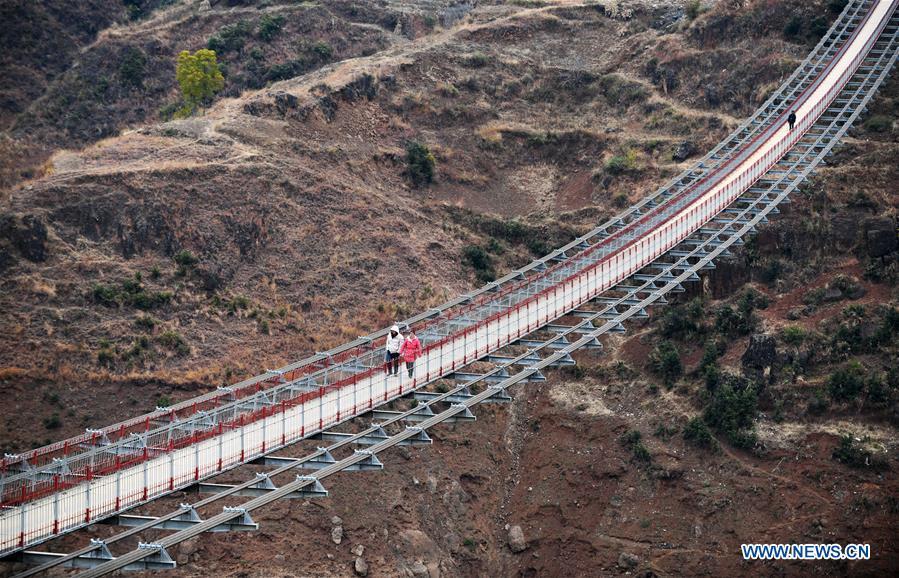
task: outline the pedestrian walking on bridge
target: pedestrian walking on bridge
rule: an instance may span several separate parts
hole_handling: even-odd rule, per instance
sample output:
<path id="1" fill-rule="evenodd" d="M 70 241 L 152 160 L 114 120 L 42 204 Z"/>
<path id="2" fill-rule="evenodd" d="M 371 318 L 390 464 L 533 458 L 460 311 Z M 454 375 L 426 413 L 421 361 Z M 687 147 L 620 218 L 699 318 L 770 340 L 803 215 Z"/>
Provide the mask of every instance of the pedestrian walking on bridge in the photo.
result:
<path id="1" fill-rule="evenodd" d="M 420 357 L 422 353 L 422 347 L 420 342 L 414 332 L 410 327 L 403 343 L 400 351 L 405 362 L 409 377 L 412 378 L 414 371 L 414 363 L 418 357 Z"/>
<path id="2" fill-rule="evenodd" d="M 398 325 L 393 325 L 390 329 L 386 339 L 385 348 L 386 349 L 385 360 L 388 374 L 398 375 L 399 365 L 400 352 L 404 342 L 404 338 L 399 329 Z"/>
<path id="3" fill-rule="evenodd" d="M 789 130 L 793 130 L 796 120 L 796 114 L 795 110 L 791 111 L 787 119 L 789 126 Z"/>

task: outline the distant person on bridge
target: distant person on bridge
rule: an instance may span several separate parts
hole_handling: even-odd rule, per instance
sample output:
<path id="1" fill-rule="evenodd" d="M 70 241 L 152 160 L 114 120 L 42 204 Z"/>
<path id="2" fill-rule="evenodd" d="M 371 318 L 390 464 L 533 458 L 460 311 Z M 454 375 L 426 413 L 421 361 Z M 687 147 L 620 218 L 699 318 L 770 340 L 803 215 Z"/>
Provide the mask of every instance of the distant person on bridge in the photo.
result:
<path id="1" fill-rule="evenodd" d="M 422 348 L 420 342 L 411 327 L 410 327 L 403 343 L 400 351 L 405 362 L 409 377 L 413 378 L 414 362 L 422 353 Z"/>
<path id="2" fill-rule="evenodd" d="M 789 126 L 789 128 L 791 131 L 794 127 L 796 120 L 796 113 L 795 111 L 791 111 L 787 119 Z"/>
<path id="3" fill-rule="evenodd" d="M 386 353 L 385 360 L 387 367 L 388 374 L 398 375 L 399 365 L 400 352 L 404 342 L 404 338 L 397 325 L 393 325 L 390 329 L 385 343 Z"/>

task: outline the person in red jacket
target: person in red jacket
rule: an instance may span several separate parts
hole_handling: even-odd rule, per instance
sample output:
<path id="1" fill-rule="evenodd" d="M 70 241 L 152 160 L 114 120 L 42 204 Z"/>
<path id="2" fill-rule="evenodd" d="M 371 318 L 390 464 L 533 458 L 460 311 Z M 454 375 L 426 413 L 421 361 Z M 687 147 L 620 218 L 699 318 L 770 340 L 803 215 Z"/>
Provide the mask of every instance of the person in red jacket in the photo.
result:
<path id="1" fill-rule="evenodd" d="M 409 377 L 413 378 L 414 363 L 417 358 L 421 356 L 422 352 L 422 347 L 419 340 L 410 327 L 403 343 L 400 349 L 400 353 L 405 362 Z"/>

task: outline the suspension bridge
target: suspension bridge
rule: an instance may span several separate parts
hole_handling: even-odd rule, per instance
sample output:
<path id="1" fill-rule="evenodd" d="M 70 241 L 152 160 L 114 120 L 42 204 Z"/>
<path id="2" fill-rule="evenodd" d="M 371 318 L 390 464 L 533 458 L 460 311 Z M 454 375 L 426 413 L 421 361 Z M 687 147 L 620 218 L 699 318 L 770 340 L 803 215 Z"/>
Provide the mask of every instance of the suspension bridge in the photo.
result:
<path id="1" fill-rule="evenodd" d="M 169 548 L 206 532 L 256 530 L 252 512 L 280 499 L 328 496 L 323 480 L 337 472 L 381 469 L 379 454 L 397 445 L 432 444 L 428 429 L 443 423 L 476 420 L 472 409 L 480 403 L 509 401 L 508 388 L 520 383 L 546 380 L 542 369 L 574 364 L 573 352 L 585 349 L 601 350 L 600 336 L 625 331 L 625 321 L 648 316 L 647 309 L 666 304 L 666 295 L 678 292 L 752 234 L 827 157 L 866 106 L 895 63 L 899 41 L 899 0 L 851 0 L 816 47 L 758 110 L 706 156 L 651 195 L 575 241 L 479 289 L 400 323 L 414 328 L 424 347 L 412 376 L 390 376 L 383 363 L 386 329 L 289 365 L 178 404 L 19 455 L 6 455 L 0 462 L 0 557 L 33 565 L 21 577 L 37 575 L 57 567 L 83 568 L 83 576 L 101 576 L 118 570 L 175 568 Z M 100 522 L 116 524 L 127 529 L 66 554 L 45 549 L 55 538 Z M 173 492 L 189 488 L 206 497 L 159 516 L 139 516 L 126 512 Z M 211 478 L 250 464 L 269 468 L 237 484 L 212 483 Z M 278 456 L 280 450 L 307 438 L 328 444 L 301 458 Z M 123 539 L 140 537 L 150 530 L 172 531 L 159 540 L 142 542 L 134 549 L 115 553 Z M 390 411 L 383 406 L 405 396 L 419 402 L 406 411 Z M 363 424 L 357 433 L 340 432 L 338 426 L 350 421 Z M 797 117 L 792 130 L 786 122 L 791 110 Z"/>

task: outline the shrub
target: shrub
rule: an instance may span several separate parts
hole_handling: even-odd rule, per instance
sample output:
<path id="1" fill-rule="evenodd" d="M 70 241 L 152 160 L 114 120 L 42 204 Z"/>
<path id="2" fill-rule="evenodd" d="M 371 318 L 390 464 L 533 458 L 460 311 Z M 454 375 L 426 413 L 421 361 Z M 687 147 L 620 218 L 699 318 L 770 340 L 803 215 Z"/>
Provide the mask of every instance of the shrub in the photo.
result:
<path id="1" fill-rule="evenodd" d="M 795 326 L 787 326 L 782 329 L 781 334 L 781 338 L 785 344 L 795 347 L 801 346 L 806 337 L 806 333 L 801 327 Z"/>
<path id="2" fill-rule="evenodd" d="M 119 70 L 119 74 L 124 84 L 128 84 L 137 87 L 142 86 L 144 78 L 146 61 L 146 56 L 143 51 L 135 47 L 128 46 L 124 49 L 120 59 Z"/>
<path id="3" fill-rule="evenodd" d="M 158 292 L 147 292 L 140 282 L 132 279 L 128 279 L 121 282 L 120 286 L 99 284 L 93 286 L 91 294 L 94 301 L 105 306 L 118 306 L 127 305 L 146 310 L 167 304 L 174 295 L 169 291 Z"/>
<path id="4" fill-rule="evenodd" d="M 60 428 L 62 424 L 61 419 L 58 413 L 54 413 L 49 417 L 43 419 L 43 424 L 46 429 L 51 430 Z"/>
<path id="5" fill-rule="evenodd" d="M 482 68 L 488 65 L 491 61 L 491 57 L 481 52 L 478 52 L 464 59 L 463 65 L 472 68 Z"/>
<path id="6" fill-rule="evenodd" d="M 606 161 L 605 166 L 606 172 L 613 175 L 621 175 L 627 172 L 634 171 L 637 167 L 637 154 L 635 149 L 629 149 L 625 154 L 613 156 Z"/>
<path id="7" fill-rule="evenodd" d="M 175 352 L 179 355 L 185 355 L 189 352 L 189 348 L 184 338 L 179 333 L 172 330 L 168 330 L 157 337 L 157 342 L 165 348 Z"/>
<path id="8" fill-rule="evenodd" d="M 436 161 L 434 156 L 427 146 L 421 144 L 416 142 L 409 142 L 406 146 L 406 151 L 407 173 L 412 182 L 417 186 L 431 183 L 434 176 Z"/>
<path id="9" fill-rule="evenodd" d="M 488 253 L 481 247 L 474 245 L 468 245 L 463 250 L 463 261 L 474 269 L 477 279 L 482 282 L 486 283 L 495 280 L 495 275 L 492 260 Z"/>
<path id="10" fill-rule="evenodd" d="M 685 8 L 686 16 L 691 20 L 697 18 L 700 13 L 701 7 L 700 0 L 689 0 Z"/>
<path id="11" fill-rule="evenodd" d="M 191 251 L 187 250 L 180 250 L 173 258 L 176 264 L 183 268 L 191 267 L 198 263 L 198 259 Z"/>
<path id="12" fill-rule="evenodd" d="M 685 339 L 693 336 L 701 332 L 701 327 L 699 323 L 704 312 L 701 300 L 695 299 L 687 306 L 678 306 L 666 308 L 660 321 L 660 334 L 667 338 Z"/>
<path id="13" fill-rule="evenodd" d="M 699 417 L 694 417 L 688 422 L 683 431 L 683 436 L 686 441 L 696 446 L 707 449 L 717 449 L 718 444 L 712 433 L 705 422 Z"/>
<path id="14" fill-rule="evenodd" d="M 889 469 L 888 463 L 881 457 L 875 456 L 869 451 L 856 445 L 854 439 L 849 435 L 843 435 L 838 446 L 834 450 L 832 454 L 833 459 L 850 467 L 858 469 L 871 469 L 877 471 Z"/>
<path id="15" fill-rule="evenodd" d="M 182 51 L 178 56 L 176 68 L 176 77 L 187 105 L 191 110 L 211 100 L 215 94 L 224 87 L 224 78 L 218 66 L 215 50 L 201 49 L 192 54 L 188 51 Z"/>
<path id="16" fill-rule="evenodd" d="M 808 403 L 808 409 L 809 413 L 817 415 L 824 413 L 829 407 L 829 401 L 823 389 L 820 388 L 815 390 L 811 398 Z"/>
<path id="17" fill-rule="evenodd" d="M 155 328 L 159 321 L 153 317 L 149 315 L 143 315 L 136 318 L 134 323 L 138 327 L 149 331 Z"/>
<path id="18" fill-rule="evenodd" d="M 324 60 L 328 60 L 332 58 L 334 51 L 332 46 L 326 42 L 320 41 L 312 45 L 311 49 L 313 53 L 317 55 L 320 59 Z"/>
<path id="19" fill-rule="evenodd" d="M 677 433 L 678 429 L 676 426 L 668 426 L 660 423 L 657 427 L 653 434 L 654 436 L 667 441 Z"/>
<path id="20" fill-rule="evenodd" d="M 649 362 L 651 370 L 661 377 L 667 386 L 671 386 L 683 374 L 683 367 L 677 349 L 673 343 L 667 340 L 659 343 L 650 355 Z"/>
<path id="21" fill-rule="evenodd" d="M 262 16 L 259 22 L 258 29 L 258 34 L 261 39 L 265 41 L 270 41 L 280 33 L 283 27 L 285 20 L 284 16 L 280 15 L 273 16 L 266 14 Z"/>
<path id="22" fill-rule="evenodd" d="M 161 396 L 157 398 L 156 405 L 158 407 L 168 407 L 172 405 L 171 399 L 167 396 Z"/>
<path id="23" fill-rule="evenodd" d="M 207 48 L 212 51 L 219 54 L 231 51 L 238 51 L 242 49 L 245 43 L 246 38 L 252 34 L 252 26 L 248 21 L 242 20 L 241 21 L 222 27 L 217 34 L 209 38 L 207 42 Z"/>
<path id="24" fill-rule="evenodd" d="M 157 280 L 161 277 L 161 273 L 160 269 L 158 265 L 154 265 L 151 269 L 150 274 L 151 279 L 156 280 Z"/>
<path id="25" fill-rule="evenodd" d="M 794 15 L 786 24 L 783 31 L 785 37 L 790 40 L 796 40 L 799 36 L 802 30 L 803 24 L 803 18 L 798 15 Z"/>
<path id="26" fill-rule="evenodd" d="M 97 354 L 97 361 L 99 366 L 110 368 L 114 365 L 115 359 L 115 354 L 109 347 L 104 347 L 99 350 Z"/>
<path id="27" fill-rule="evenodd" d="M 849 0 L 829 0 L 828 4 L 828 8 L 831 13 L 837 14 L 841 13 L 847 4 Z"/>
<path id="28" fill-rule="evenodd" d="M 769 300 L 767 296 L 749 287 L 741 296 L 738 302 L 738 311 L 745 317 L 751 314 L 756 309 L 766 309 L 769 304 Z"/>
<path id="29" fill-rule="evenodd" d="M 636 461 L 647 463 L 651 461 L 651 455 L 641 440 L 642 436 L 641 432 L 637 430 L 631 430 L 623 434 L 620 440 L 621 444 L 632 451 L 633 457 Z"/>
<path id="30" fill-rule="evenodd" d="M 749 334 L 759 322 L 752 312 L 744 313 L 735 310 L 730 306 L 725 305 L 716 310 L 715 329 L 719 333 L 726 336 L 733 337 Z"/>
<path id="31" fill-rule="evenodd" d="M 643 85 L 638 82 L 633 81 L 617 74 L 609 74 L 602 77 L 599 83 L 607 102 L 620 108 L 626 108 L 633 104 L 643 101 L 647 98 L 648 94 Z"/>
<path id="32" fill-rule="evenodd" d="M 883 115 L 873 115 L 865 121 L 864 125 L 866 129 L 872 132 L 882 133 L 887 132 L 892 128 L 893 121 L 889 116 Z"/>
<path id="33" fill-rule="evenodd" d="M 755 443 L 755 435 L 750 431 L 753 426 L 757 411 L 757 395 L 755 389 L 747 385 L 735 385 L 728 380 L 724 380 L 715 390 L 709 404 L 704 410 L 703 418 L 709 426 L 720 433 L 724 434 L 733 445 L 745 448 L 752 447 Z"/>
<path id="34" fill-rule="evenodd" d="M 854 361 L 846 366 L 835 371 L 828 379 L 828 391 L 831 398 L 836 401 L 850 401 L 856 398 L 862 391 L 864 387 L 864 369 L 859 363 Z"/>

